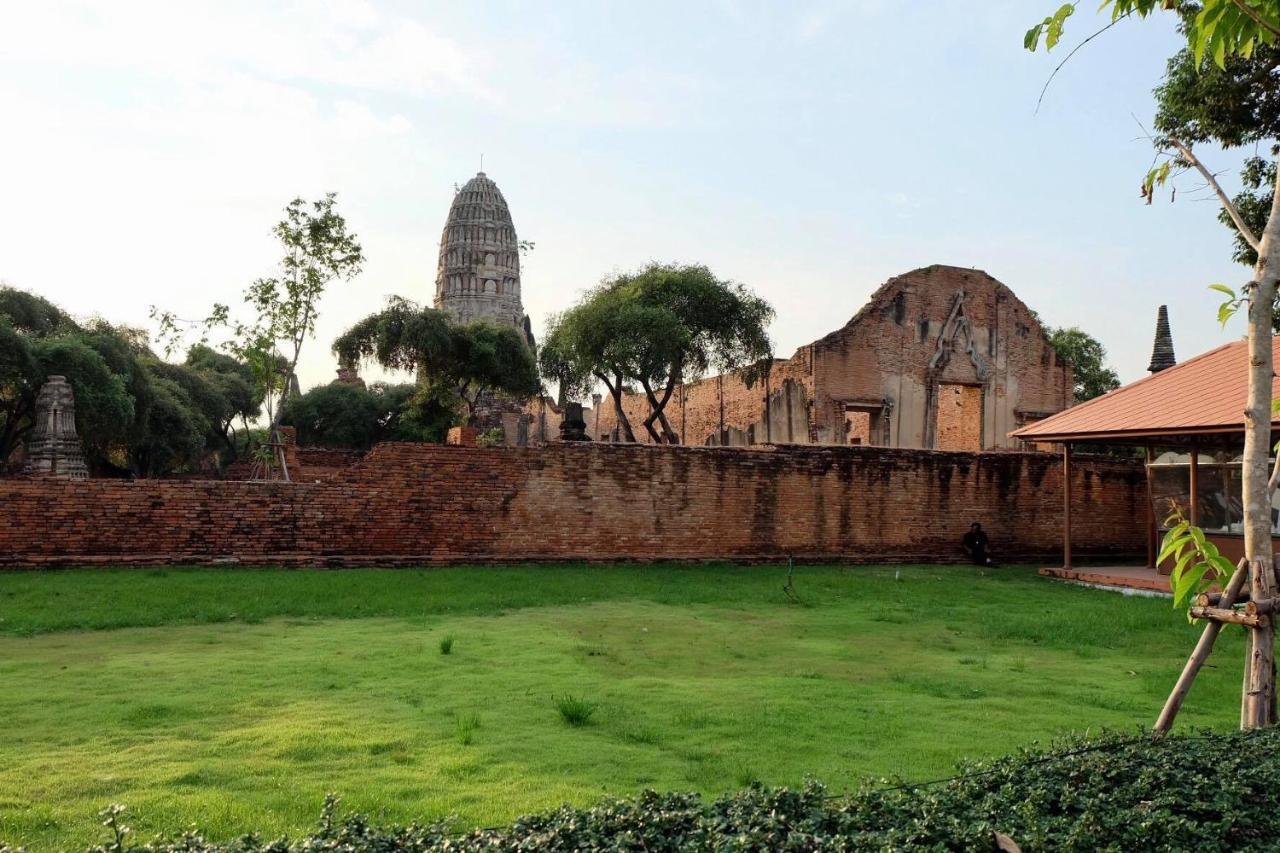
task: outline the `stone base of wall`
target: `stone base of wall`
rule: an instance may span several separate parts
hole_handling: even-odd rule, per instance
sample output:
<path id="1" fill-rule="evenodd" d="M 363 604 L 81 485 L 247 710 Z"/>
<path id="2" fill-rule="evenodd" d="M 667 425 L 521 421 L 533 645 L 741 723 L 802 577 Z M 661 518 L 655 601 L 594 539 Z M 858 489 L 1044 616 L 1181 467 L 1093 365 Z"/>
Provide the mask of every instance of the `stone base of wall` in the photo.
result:
<path id="1" fill-rule="evenodd" d="M 779 446 L 748 450 L 582 443 L 527 449 L 385 444 L 322 482 L 144 481 L 0 481 L 0 565 L 12 567 L 201 563 L 333 566 L 458 564 L 536 561 L 752 561 L 961 562 L 958 542 L 971 521 L 982 521 L 1001 560 L 1056 560 L 1061 548 L 1062 466 L 1057 456 L 1016 453 L 950 453 L 891 449 Z M 1145 486 L 1141 464 L 1104 459 L 1074 463 L 1074 554 L 1120 558 L 1142 553 Z"/>

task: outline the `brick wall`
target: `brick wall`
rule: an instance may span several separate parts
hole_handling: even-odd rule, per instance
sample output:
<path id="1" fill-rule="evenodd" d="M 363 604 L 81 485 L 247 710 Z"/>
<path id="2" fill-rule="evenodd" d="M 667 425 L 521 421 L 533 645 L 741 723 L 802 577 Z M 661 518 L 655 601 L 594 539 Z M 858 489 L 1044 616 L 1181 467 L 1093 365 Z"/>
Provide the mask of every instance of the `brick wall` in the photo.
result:
<path id="1" fill-rule="evenodd" d="M 0 566 L 216 562 L 328 565 L 458 563 L 531 560 L 763 559 L 932 560 L 955 559 L 959 538 L 973 519 L 984 523 L 1000 556 L 1053 560 L 1060 546 L 1061 462 L 1048 454 L 948 453 L 872 448 L 783 447 L 754 449 L 579 445 L 520 450 L 384 443 L 357 464 L 323 483 L 258 483 L 226 481 L 0 481 Z M 1076 554 L 1118 555 L 1141 552 L 1144 480 L 1137 463 L 1080 460 L 1075 475 Z"/>

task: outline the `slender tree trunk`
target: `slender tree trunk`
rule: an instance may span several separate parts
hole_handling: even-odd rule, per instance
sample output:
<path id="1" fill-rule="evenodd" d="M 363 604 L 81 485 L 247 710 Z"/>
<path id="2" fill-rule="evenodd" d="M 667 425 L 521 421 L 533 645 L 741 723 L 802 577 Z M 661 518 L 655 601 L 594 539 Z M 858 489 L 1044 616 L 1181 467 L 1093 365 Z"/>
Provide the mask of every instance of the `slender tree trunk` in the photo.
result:
<path id="1" fill-rule="evenodd" d="M 1251 582 L 1254 590 L 1275 588 L 1272 537 L 1272 499 L 1269 458 L 1271 449 L 1272 391 L 1274 371 L 1272 348 L 1272 323 L 1280 266 L 1280 188 L 1275 189 L 1269 220 L 1261 237 L 1253 282 L 1249 284 L 1248 345 L 1249 358 L 1248 399 L 1245 414 L 1245 446 L 1242 460 L 1245 554 L 1255 575 Z M 1248 673 L 1243 727 L 1254 728 L 1275 722 L 1272 707 L 1275 694 L 1274 629 L 1268 626 L 1250 631 Z M 1256 577 L 1258 572 L 1265 572 L 1265 578 Z"/>
<path id="2" fill-rule="evenodd" d="M 615 382 L 611 382 L 605 373 L 595 373 L 596 377 L 603 381 L 609 391 L 613 401 L 618 425 L 626 442 L 635 443 L 636 439 L 631 425 L 623 408 L 622 397 L 623 377 L 619 374 L 615 374 Z"/>
<path id="3" fill-rule="evenodd" d="M 682 371 L 681 366 L 673 365 L 669 372 L 663 395 L 660 401 L 655 401 L 653 393 L 646 386 L 646 391 L 649 395 L 650 403 L 655 412 L 657 419 L 661 423 L 666 442 L 670 444 L 680 444 L 680 436 L 673 428 L 664 412 L 673 394 L 676 385 L 681 381 Z"/>
<path id="4" fill-rule="evenodd" d="M 673 444 L 678 443 L 677 437 L 665 415 L 664 409 L 671 396 L 674 380 L 668 380 L 662 399 L 658 399 L 647 380 L 642 380 L 641 384 L 645 392 L 650 408 L 650 413 L 643 423 L 655 443 L 662 443 Z M 662 427 L 662 433 L 657 432 L 653 426 L 656 421 L 660 422 Z"/>

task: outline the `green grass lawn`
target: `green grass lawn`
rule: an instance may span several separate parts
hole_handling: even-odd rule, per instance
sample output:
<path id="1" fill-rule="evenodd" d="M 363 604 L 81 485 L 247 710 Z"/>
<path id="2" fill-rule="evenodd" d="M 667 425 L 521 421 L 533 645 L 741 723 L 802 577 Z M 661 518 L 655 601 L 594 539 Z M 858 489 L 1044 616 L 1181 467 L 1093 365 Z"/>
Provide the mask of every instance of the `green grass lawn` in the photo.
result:
<path id="1" fill-rule="evenodd" d="M 1027 569 L 802 567 L 795 572 L 800 604 L 783 595 L 784 566 L 533 566 L 509 568 L 313 571 L 218 569 L 0 573 L 0 840 L 40 850 L 82 846 L 101 838 L 95 811 L 111 802 L 125 803 L 140 836 L 199 825 L 213 837 L 298 831 L 312 825 L 326 791 L 385 821 L 457 815 L 462 825 L 489 825 L 567 801 L 580 804 L 649 787 L 717 793 L 751 783 L 792 784 L 812 774 L 839 791 L 881 775 L 920 780 L 947 774 L 959 757 L 996 755 L 1072 730 L 1149 726 L 1199 633 L 1163 599 L 1132 598 L 1050 582 Z M 1242 632 L 1228 630 L 1188 700 L 1178 727 L 1233 728 L 1238 717 Z M 585 726 L 568 726 L 556 708 L 565 696 L 596 706 Z"/>

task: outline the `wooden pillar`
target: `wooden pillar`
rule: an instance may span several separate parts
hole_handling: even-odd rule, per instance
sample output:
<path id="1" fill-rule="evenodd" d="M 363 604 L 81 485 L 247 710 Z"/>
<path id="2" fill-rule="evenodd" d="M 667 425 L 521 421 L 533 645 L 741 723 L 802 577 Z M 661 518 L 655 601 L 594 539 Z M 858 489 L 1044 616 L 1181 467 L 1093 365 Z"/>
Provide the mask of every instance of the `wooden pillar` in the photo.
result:
<path id="1" fill-rule="evenodd" d="M 1154 509 L 1154 499 L 1151 466 L 1153 459 L 1152 447 L 1148 444 L 1145 448 L 1145 509 L 1144 513 L 1146 532 L 1147 568 L 1158 569 L 1156 564 L 1158 532 Z"/>
<path id="2" fill-rule="evenodd" d="M 1189 505 L 1190 523 L 1196 527 L 1199 523 L 1199 511 L 1198 488 L 1199 483 L 1198 468 L 1198 447 L 1193 443 L 1191 447 L 1189 471 L 1189 484 L 1190 494 Z"/>
<path id="3" fill-rule="evenodd" d="M 1071 448 L 1070 443 L 1064 443 L 1063 448 L 1063 558 L 1063 567 L 1067 569 L 1072 568 L 1072 551 L 1071 547 L 1072 531 L 1072 481 Z"/>

